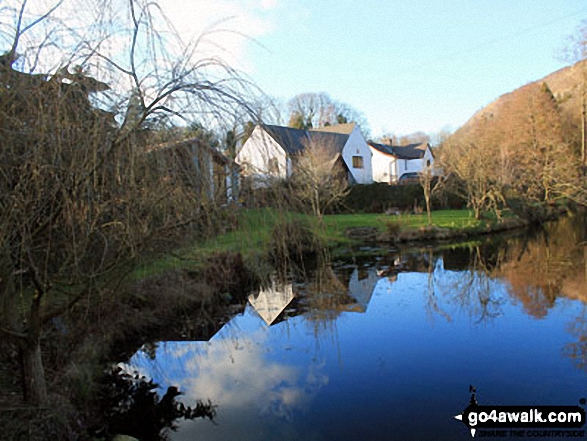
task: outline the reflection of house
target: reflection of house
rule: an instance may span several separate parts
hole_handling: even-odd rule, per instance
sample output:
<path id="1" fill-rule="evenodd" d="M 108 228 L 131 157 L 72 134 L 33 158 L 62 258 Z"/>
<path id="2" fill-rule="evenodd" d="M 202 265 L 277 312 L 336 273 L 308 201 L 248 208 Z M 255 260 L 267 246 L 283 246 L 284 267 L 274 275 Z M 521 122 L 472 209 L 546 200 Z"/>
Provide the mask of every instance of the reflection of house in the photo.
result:
<path id="1" fill-rule="evenodd" d="M 331 151 L 333 163 L 338 163 L 346 172 L 349 183 L 367 184 L 372 182 L 371 152 L 358 127 L 354 123 L 329 126 L 321 129 L 301 130 L 286 127 L 270 125 L 258 125 L 239 151 L 235 160 L 242 168 L 243 175 L 253 179 L 257 186 L 262 186 L 268 179 L 273 178 L 287 179 L 295 172 L 296 160 L 304 151 L 310 145 L 327 148 Z"/>
<path id="2" fill-rule="evenodd" d="M 280 284 L 272 281 L 271 285 L 265 289 L 261 289 L 257 296 L 251 294 L 248 299 L 249 303 L 253 306 L 256 311 L 267 324 L 268 326 L 272 324 L 292 301 L 294 297 L 292 284 Z"/>
<path id="3" fill-rule="evenodd" d="M 372 142 L 368 142 L 369 146 L 373 155 L 372 159 L 373 165 L 373 178 L 374 182 L 399 183 L 412 179 L 417 179 L 418 173 L 422 171 L 423 167 L 431 165 L 435 162 L 429 143 L 412 144 L 405 146 L 394 146 Z"/>
<path id="4" fill-rule="evenodd" d="M 346 311 L 366 312 L 368 305 L 370 302 L 375 286 L 380 279 L 375 270 L 371 269 L 367 271 L 363 271 L 355 269 L 351 275 L 348 285 L 348 294 L 356 303 L 344 305 Z"/>
<path id="5" fill-rule="evenodd" d="M 181 179 L 183 184 L 191 188 L 199 194 L 202 199 L 221 203 L 225 203 L 233 200 L 236 193 L 237 179 L 236 164 L 216 149 L 197 137 L 179 141 L 164 143 L 148 149 L 156 159 L 156 166 L 161 173 L 168 173 L 177 179 Z"/>

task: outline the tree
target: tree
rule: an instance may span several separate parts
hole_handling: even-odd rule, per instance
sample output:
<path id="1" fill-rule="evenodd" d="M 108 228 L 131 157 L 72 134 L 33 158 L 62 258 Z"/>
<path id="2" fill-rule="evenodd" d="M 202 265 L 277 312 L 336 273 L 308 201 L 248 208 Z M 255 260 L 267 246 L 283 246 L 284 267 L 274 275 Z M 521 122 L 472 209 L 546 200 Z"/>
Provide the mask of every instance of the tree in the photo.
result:
<path id="1" fill-rule="evenodd" d="M 474 210 L 475 219 L 480 219 L 482 211 L 492 209 L 499 213 L 499 206 L 504 203 L 503 190 L 503 180 L 501 175 L 495 171 L 500 171 L 500 162 L 503 158 L 497 152 L 497 144 L 490 141 L 493 132 L 491 122 L 484 120 L 471 131 L 464 134 L 458 132 L 445 143 L 438 155 L 437 163 L 446 175 L 451 175 L 449 189 L 467 201 L 468 205 Z"/>
<path id="2" fill-rule="evenodd" d="M 345 171 L 342 165 L 342 157 L 331 144 L 310 139 L 305 145 L 303 152 L 298 158 L 292 178 L 292 188 L 294 196 L 301 202 L 309 205 L 313 214 L 321 220 L 326 210 L 342 200 L 348 192 L 348 185 Z"/>
<path id="3" fill-rule="evenodd" d="M 568 41 L 563 51 L 562 58 L 571 63 L 585 62 L 587 59 L 587 20 L 584 20 L 575 33 L 568 37 Z M 581 152 L 581 162 L 583 175 L 587 170 L 587 81 L 587 64 L 583 63 L 581 67 L 583 74 L 582 83 L 580 88 L 581 100 L 580 98 Z"/>
<path id="4" fill-rule="evenodd" d="M 389 133 L 383 136 L 380 141 L 385 144 L 392 145 L 406 145 L 424 143 L 431 143 L 431 136 L 421 131 L 417 131 L 406 135 L 397 135 L 394 133 Z"/>
<path id="5" fill-rule="evenodd" d="M 547 84 L 533 84 L 525 86 L 501 100 L 499 110 L 479 117 L 452 135 L 442 148 L 441 165 L 444 170 L 459 179 L 457 189 L 475 211 L 477 217 L 482 210 L 492 209 L 499 214 L 499 209 L 507 204 L 513 208 L 519 207 L 518 213 L 536 220 L 541 217 L 536 204 L 547 210 L 547 204 L 561 198 L 569 198 L 579 201 L 583 199 L 583 186 L 579 178 L 579 169 L 567 126 L 556 101 Z"/>
<path id="6" fill-rule="evenodd" d="M 352 122 L 356 122 L 366 134 L 368 130 L 368 126 L 367 122 L 362 114 L 350 105 L 333 100 L 328 94 L 323 92 L 319 93 L 305 93 L 297 95 L 288 102 L 289 111 L 290 113 L 289 126 L 295 128 L 306 130 L 313 128 L 321 128 L 330 125 Z"/>
<path id="7" fill-rule="evenodd" d="M 434 172 L 434 166 L 431 164 L 426 164 L 418 174 L 419 182 L 422 187 L 426 205 L 428 225 L 432 225 L 431 212 L 431 197 L 441 188 L 445 178 L 444 176 Z"/>
<path id="8" fill-rule="evenodd" d="M 195 114 L 220 116 L 245 103 L 246 83 L 240 80 L 236 72 L 217 59 L 194 60 L 194 45 L 181 45 L 184 55 L 178 58 L 166 50 L 174 34 L 158 34 L 153 25 L 161 22 L 156 3 L 130 0 L 126 13 L 115 14 L 116 32 L 105 19 L 97 29 L 102 40 L 79 40 L 79 35 L 54 16 L 63 2 L 37 15 L 28 12 L 26 0 L 15 9 L 5 8 L 1 20 L 10 20 L 8 11 L 13 11 L 12 22 L 0 28 L 15 30 L 11 39 L 2 34 L 2 44 L 8 42 L 8 49 L 0 63 L 0 271 L 0 333 L 9 338 L 19 347 L 23 361 L 24 393 L 27 402 L 38 405 L 45 402 L 47 394 L 41 350 L 41 340 L 47 324 L 53 318 L 64 314 L 83 301 L 111 292 L 142 259 L 156 255 L 186 237 L 193 227 L 197 230 L 200 202 L 194 189 L 200 177 L 185 173 L 191 157 L 180 148 L 161 152 L 152 141 L 153 127 Z M 64 57 L 71 63 L 80 62 L 72 71 L 68 64 L 40 74 L 34 72 L 39 64 L 48 65 L 56 47 L 67 53 L 66 42 L 72 42 L 75 50 Z M 116 39 L 116 50 L 111 53 L 103 52 L 109 39 Z M 95 77 L 106 77 L 113 81 L 111 89 Z M 114 10 L 101 3 L 103 14 Z"/>
<path id="9" fill-rule="evenodd" d="M 304 118 L 303 114 L 298 112 L 293 112 L 290 117 L 288 125 L 289 127 L 300 130 L 307 130 L 313 128 L 312 122 L 311 121 L 311 117 Z"/>
<path id="10" fill-rule="evenodd" d="M 512 162 L 516 170 L 515 177 L 510 184 L 519 194 L 524 194 L 527 199 L 538 202 L 548 202 L 559 198 L 572 196 L 572 189 L 578 178 L 578 167 L 571 143 L 567 139 L 567 132 L 563 123 L 563 119 L 555 99 L 547 84 L 543 82 L 540 86 L 536 84 L 523 90 L 511 103 L 508 112 L 501 115 L 501 126 L 505 128 L 508 135 L 502 142 L 512 154 Z"/>

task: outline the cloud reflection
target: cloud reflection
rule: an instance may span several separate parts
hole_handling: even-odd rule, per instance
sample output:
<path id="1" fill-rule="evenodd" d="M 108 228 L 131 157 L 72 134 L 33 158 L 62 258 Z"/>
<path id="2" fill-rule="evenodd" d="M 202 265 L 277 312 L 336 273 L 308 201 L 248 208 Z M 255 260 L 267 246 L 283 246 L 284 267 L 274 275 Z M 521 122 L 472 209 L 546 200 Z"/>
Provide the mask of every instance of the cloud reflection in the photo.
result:
<path id="1" fill-rule="evenodd" d="M 192 439 L 196 434 L 203 439 L 219 439 L 242 438 L 244 430 L 238 425 L 247 424 L 247 434 L 259 433 L 251 430 L 250 425 L 258 425 L 258 430 L 263 431 L 272 426 L 276 430 L 292 430 L 289 424 L 308 409 L 318 390 L 328 384 L 328 377 L 322 371 L 326 363 L 315 361 L 299 363 L 298 356 L 308 356 L 290 351 L 285 355 L 281 352 L 277 360 L 266 342 L 270 334 L 267 329 L 261 328 L 245 337 L 234 331 L 239 325 L 223 329 L 220 334 L 209 342 L 166 342 L 159 345 L 155 359 L 151 360 L 145 353 L 139 351 L 124 369 L 137 372 L 155 380 L 164 391 L 170 385 L 176 385 L 184 394 L 177 399 L 191 406 L 199 400 L 210 399 L 217 408 L 217 426 L 205 420 L 181 423 L 179 433 L 173 435 L 173 439 Z"/>

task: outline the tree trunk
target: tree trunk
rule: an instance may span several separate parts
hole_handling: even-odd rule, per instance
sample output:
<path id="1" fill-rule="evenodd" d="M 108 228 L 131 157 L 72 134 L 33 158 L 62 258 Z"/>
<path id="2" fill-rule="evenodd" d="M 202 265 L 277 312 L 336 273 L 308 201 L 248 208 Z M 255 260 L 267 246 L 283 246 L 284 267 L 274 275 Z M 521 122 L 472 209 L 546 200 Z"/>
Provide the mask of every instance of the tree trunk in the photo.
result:
<path id="1" fill-rule="evenodd" d="M 25 402 L 31 405 L 38 406 L 42 405 L 46 402 L 47 396 L 47 392 L 40 343 L 40 338 L 32 342 L 28 341 L 20 346 L 24 392 L 23 390 Z"/>
<path id="2" fill-rule="evenodd" d="M 582 105 L 581 114 L 582 112 L 581 119 L 581 129 L 582 133 L 581 148 L 581 168 L 583 175 L 585 175 L 586 169 L 586 145 L 587 115 L 586 116 L 587 110 L 587 106 L 585 94 L 585 91 L 583 91 L 582 100 L 581 107 Z"/>

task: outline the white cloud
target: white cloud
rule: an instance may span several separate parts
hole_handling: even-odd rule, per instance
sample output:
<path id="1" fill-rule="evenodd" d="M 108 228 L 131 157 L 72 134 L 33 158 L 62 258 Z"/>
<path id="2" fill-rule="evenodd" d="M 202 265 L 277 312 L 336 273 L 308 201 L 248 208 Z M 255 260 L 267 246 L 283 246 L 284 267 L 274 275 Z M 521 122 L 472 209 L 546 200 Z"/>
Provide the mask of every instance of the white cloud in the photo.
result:
<path id="1" fill-rule="evenodd" d="M 280 430 L 290 427 L 298 414 L 306 412 L 319 390 L 327 385 L 329 381 L 324 362 L 315 361 L 307 365 L 290 364 L 282 357 L 269 356 L 269 330 L 263 327 L 248 335 L 238 335 L 238 329 L 224 328 L 209 342 L 171 342 L 158 346 L 156 360 L 150 360 L 141 352 L 135 354 L 130 365 L 124 367 L 131 372 L 136 370 L 159 383 L 163 393 L 168 385 L 175 385 L 185 394 L 178 398 L 186 404 L 193 406 L 198 399 L 209 399 L 218 406 L 217 425 L 201 420 L 182 423 L 180 431 L 174 435 L 174 440 L 193 439 L 195 433 L 202 439 L 230 439 L 237 438 L 241 441 L 259 439 L 258 435 L 267 431 Z M 255 317 L 254 322 L 260 325 L 260 320 Z M 301 435 L 300 439 L 309 439 Z M 245 425 L 249 430 L 243 431 Z"/>
<path id="2" fill-rule="evenodd" d="M 231 66 L 249 72 L 253 71 L 253 65 L 249 58 L 249 48 L 255 41 L 272 32 L 276 29 L 281 0 L 158 0 L 158 4 L 165 17 L 185 43 L 198 42 L 195 59 L 214 57 L 220 58 Z M 71 29 L 75 29 L 80 38 L 95 38 L 107 26 L 111 26 L 108 30 L 111 42 L 119 41 L 121 48 L 123 41 L 128 40 L 130 35 L 112 35 L 128 16 L 128 4 L 120 0 L 106 0 L 102 3 L 88 0 L 65 0 L 57 10 L 53 12 L 52 17 Z M 5 0 L 0 10 L 3 16 L 0 20 L 0 40 L 5 50 L 11 41 L 11 26 L 14 30 L 21 0 Z M 28 2 L 25 16 L 24 25 L 48 11 L 56 4 L 54 0 L 37 0 Z M 37 26 L 34 32 L 27 33 L 23 42 L 31 47 L 39 44 L 51 27 L 58 22 L 47 22 L 48 27 Z M 176 57 L 183 53 L 180 47 L 166 47 L 168 51 Z M 173 41 L 167 29 L 160 29 L 166 41 Z M 158 16 L 157 8 L 151 7 L 150 12 Z M 162 20 L 157 20 L 161 28 L 167 27 Z M 58 65 L 61 60 L 53 60 Z M 73 42 L 68 43 L 70 50 Z"/>
<path id="3" fill-rule="evenodd" d="M 160 0 L 160 4 L 164 13 L 173 24 L 182 38 L 186 42 L 199 40 L 197 55 L 205 57 L 213 55 L 219 56 L 230 65 L 250 72 L 253 68 L 252 64 L 248 58 L 248 48 L 254 41 L 273 31 L 276 27 L 276 12 L 280 6 L 278 0 L 202 0 L 198 1 L 182 0 Z"/>

